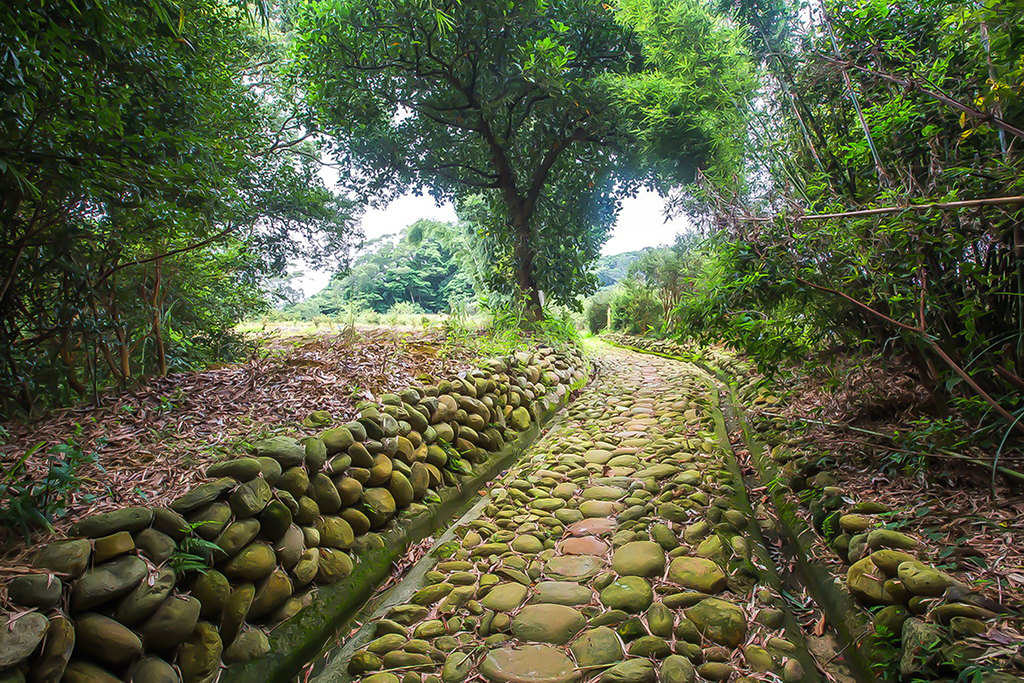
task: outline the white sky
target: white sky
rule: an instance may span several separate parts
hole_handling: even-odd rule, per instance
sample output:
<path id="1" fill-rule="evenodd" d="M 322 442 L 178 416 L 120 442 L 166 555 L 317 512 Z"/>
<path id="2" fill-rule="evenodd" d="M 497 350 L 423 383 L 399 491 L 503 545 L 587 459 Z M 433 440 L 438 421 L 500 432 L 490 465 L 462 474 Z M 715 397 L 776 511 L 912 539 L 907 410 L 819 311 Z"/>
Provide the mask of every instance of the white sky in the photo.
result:
<path id="1" fill-rule="evenodd" d="M 647 247 L 672 244 L 677 233 L 687 231 L 691 224 L 687 216 L 677 217 L 666 222 L 664 215 L 664 201 L 657 193 L 645 190 L 635 197 L 623 200 L 620 214 L 610 237 L 602 249 L 602 254 L 609 255 L 642 249 Z M 439 207 L 430 196 L 403 195 L 383 208 L 366 210 L 361 225 L 366 240 L 398 232 L 418 220 L 424 218 L 442 221 L 456 221 L 455 209 L 449 202 Z M 296 284 L 307 297 L 322 289 L 330 278 L 334 271 L 319 271 L 307 268 L 303 276 Z"/>

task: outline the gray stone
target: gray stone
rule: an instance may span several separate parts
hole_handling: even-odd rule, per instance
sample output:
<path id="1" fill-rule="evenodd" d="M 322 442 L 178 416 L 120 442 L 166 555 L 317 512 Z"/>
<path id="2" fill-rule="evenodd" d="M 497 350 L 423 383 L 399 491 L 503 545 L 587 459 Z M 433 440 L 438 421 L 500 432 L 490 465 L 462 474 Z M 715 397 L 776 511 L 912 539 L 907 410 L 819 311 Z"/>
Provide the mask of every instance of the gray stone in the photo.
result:
<path id="1" fill-rule="evenodd" d="M 578 611 L 565 605 L 538 604 L 525 606 L 513 619 L 511 623 L 512 632 L 518 639 L 548 643 L 559 645 L 567 643 L 586 625 L 586 618 Z"/>
<path id="2" fill-rule="evenodd" d="M 546 645 L 531 645 L 514 648 L 502 648 L 489 651 L 478 668 L 480 672 L 490 683 L 573 683 L 580 678 L 580 674 L 575 670 L 572 662 L 560 649 Z"/>
<path id="3" fill-rule="evenodd" d="M 133 532 L 138 531 L 150 525 L 153 520 L 153 509 L 144 507 L 130 507 L 90 516 L 76 523 L 70 529 L 71 535 L 97 538 L 123 531 Z"/>
<path id="4" fill-rule="evenodd" d="M 195 597 L 174 595 L 164 601 L 152 616 L 139 627 L 139 632 L 143 636 L 147 649 L 166 651 L 174 649 L 190 636 L 199 620 L 201 604 Z"/>
<path id="5" fill-rule="evenodd" d="M 11 614 L 0 620 L 0 670 L 20 664 L 24 661 L 36 650 L 47 631 L 49 623 L 46 617 L 36 611 L 23 615 L 11 622 Z"/>
<path id="6" fill-rule="evenodd" d="M 72 587 L 70 605 L 73 611 L 85 611 L 125 595 L 138 585 L 148 573 L 147 565 L 143 560 L 133 556 L 125 556 L 96 567 L 82 576 Z"/>
<path id="7" fill-rule="evenodd" d="M 8 598 L 16 604 L 27 607 L 37 607 L 45 610 L 54 606 L 61 597 L 62 589 L 62 581 L 52 574 L 29 574 L 14 577 L 8 585 Z"/>
<path id="8" fill-rule="evenodd" d="M 115 618 L 120 622 L 128 626 L 134 626 L 151 616 L 168 597 L 174 587 L 176 580 L 174 572 L 169 568 L 164 568 L 140 583 L 120 600 L 114 613 Z"/>

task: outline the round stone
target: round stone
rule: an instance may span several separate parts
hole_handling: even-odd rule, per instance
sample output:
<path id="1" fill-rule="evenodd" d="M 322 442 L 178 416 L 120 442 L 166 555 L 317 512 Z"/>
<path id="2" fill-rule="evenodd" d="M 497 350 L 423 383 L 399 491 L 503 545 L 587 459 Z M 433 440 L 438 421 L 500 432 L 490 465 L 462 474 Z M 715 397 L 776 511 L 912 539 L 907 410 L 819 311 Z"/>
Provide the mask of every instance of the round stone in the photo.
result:
<path id="1" fill-rule="evenodd" d="M 653 591 L 649 583 L 643 578 L 632 576 L 627 576 L 616 579 L 600 592 L 601 602 L 610 609 L 619 609 L 631 613 L 639 613 L 650 607 L 653 601 Z"/>
<path id="2" fill-rule="evenodd" d="M 581 537 L 570 537 L 559 542 L 556 547 L 559 552 L 568 555 L 602 555 L 609 550 L 609 545 L 605 542 L 594 536 L 583 536 Z"/>
<path id="3" fill-rule="evenodd" d="M 697 628 L 702 635 L 715 643 L 729 647 L 738 647 L 746 638 L 747 622 L 743 610 L 735 604 L 716 598 L 709 598 L 686 610 L 686 616 Z"/>
<path id="4" fill-rule="evenodd" d="M 560 645 L 569 642 L 586 624 L 586 618 L 577 610 L 567 606 L 554 604 L 539 604 L 526 606 L 514 617 L 511 623 L 512 632 L 519 639 Z"/>
<path id="5" fill-rule="evenodd" d="M 593 577 L 604 568 L 604 562 L 601 558 L 589 555 L 576 555 L 574 556 L 557 556 L 551 559 L 545 566 L 544 572 L 547 578 L 555 580 L 584 581 Z"/>
<path id="6" fill-rule="evenodd" d="M 718 593 L 726 588 L 728 581 L 726 575 L 716 563 L 708 559 L 697 557 L 683 556 L 675 558 L 669 567 L 668 576 L 669 580 L 686 588 L 710 594 Z"/>
<path id="7" fill-rule="evenodd" d="M 546 645 L 526 645 L 516 649 L 506 648 L 492 650 L 486 655 L 479 668 L 480 673 L 491 683 L 572 683 L 579 679 L 579 674 L 575 669 L 573 663 L 560 649 Z"/>
<path id="8" fill-rule="evenodd" d="M 544 550 L 544 545 L 541 540 L 531 534 L 526 534 L 518 537 L 512 542 L 511 547 L 514 550 L 521 553 L 532 554 L 538 553 Z"/>
<path id="9" fill-rule="evenodd" d="M 621 546 L 614 554 L 612 560 L 612 567 L 619 575 L 626 576 L 654 577 L 663 575 L 666 561 L 663 548 L 657 543 L 650 541 L 635 541 Z"/>
<path id="10" fill-rule="evenodd" d="M 592 518 L 605 518 L 616 513 L 621 508 L 620 504 L 611 501 L 595 500 L 587 500 L 579 505 L 579 510 L 585 517 Z"/>
<path id="11" fill-rule="evenodd" d="M 614 532 L 617 526 L 616 521 L 611 518 L 605 517 L 603 518 L 590 518 L 581 520 L 570 525 L 567 529 L 568 533 L 573 536 L 585 536 L 589 535 L 606 536 L 611 536 Z"/>
<path id="12" fill-rule="evenodd" d="M 500 612 L 511 611 L 517 608 L 525 601 L 528 591 L 527 586 L 517 583 L 507 583 L 496 586 L 481 601 L 484 607 Z"/>
<path id="13" fill-rule="evenodd" d="M 537 597 L 539 602 L 543 603 L 567 605 L 571 606 L 587 604 L 592 600 L 593 595 L 590 588 L 574 582 L 556 581 L 550 581 L 537 584 Z"/>
<path id="14" fill-rule="evenodd" d="M 621 660 L 623 656 L 623 652 L 620 639 L 612 629 L 603 626 L 588 631 L 581 636 L 572 644 L 571 649 L 580 668 L 585 668 L 609 665 Z"/>
<path id="15" fill-rule="evenodd" d="M 34 652 L 46 633 L 49 623 L 45 616 L 36 612 L 31 612 L 11 621 L 9 614 L 6 622 L 0 628 L 0 670 L 19 664 L 25 660 Z"/>

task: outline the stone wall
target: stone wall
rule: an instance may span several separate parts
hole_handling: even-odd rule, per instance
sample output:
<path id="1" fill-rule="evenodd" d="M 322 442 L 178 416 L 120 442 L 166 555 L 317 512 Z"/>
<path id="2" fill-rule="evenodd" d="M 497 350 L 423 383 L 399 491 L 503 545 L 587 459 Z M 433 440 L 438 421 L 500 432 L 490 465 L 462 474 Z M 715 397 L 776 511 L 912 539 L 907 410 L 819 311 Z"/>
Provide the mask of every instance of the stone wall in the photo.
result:
<path id="1" fill-rule="evenodd" d="M 585 363 L 578 353 L 544 348 L 486 362 L 481 369 L 431 385 L 381 397 L 381 405 L 362 404 L 360 420 L 300 439 L 279 436 L 257 442 L 251 454 L 212 465 L 205 471 L 209 480 L 163 508 L 126 508 L 85 518 L 71 529 L 75 537 L 45 546 L 34 557 L 38 572 L 18 576 L 8 587 L 14 611 L 0 617 L 0 683 L 29 680 L 97 683 L 126 680 L 149 683 L 214 681 L 226 665 L 247 669 L 273 647 L 266 630 L 299 615 L 316 624 L 319 636 L 331 631 L 339 611 L 323 609 L 321 592 L 339 599 L 334 586 L 349 587 L 346 604 L 357 605 L 372 589 L 371 572 L 359 572 L 366 558 L 390 558 L 412 539 L 406 520 L 437 518 L 453 511 L 454 491 L 472 492 L 485 480 L 498 455 L 520 440 L 586 381 Z M 212 567 L 206 571 L 186 568 L 186 551 Z M 312 414 L 311 424 L 327 416 Z"/>

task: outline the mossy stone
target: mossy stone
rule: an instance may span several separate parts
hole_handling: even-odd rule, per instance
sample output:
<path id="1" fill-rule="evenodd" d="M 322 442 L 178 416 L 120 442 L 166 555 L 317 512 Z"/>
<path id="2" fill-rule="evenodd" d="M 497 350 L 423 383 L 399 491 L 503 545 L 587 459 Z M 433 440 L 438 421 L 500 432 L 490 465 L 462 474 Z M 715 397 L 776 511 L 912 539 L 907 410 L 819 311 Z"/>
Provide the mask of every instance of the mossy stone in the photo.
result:
<path id="1" fill-rule="evenodd" d="M 346 507 L 354 505 L 359 500 L 363 490 L 362 484 L 356 479 L 349 477 L 342 477 L 336 484 L 336 486 L 342 505 Z"/>
<path id="2" fill-rule="evenodd" d="M 155 564 L 160 565 L 169 559 L 177 548 L 174 538 L 154 528 L 149 528 L 136 533 L 134 540 L 135 546 Z"/>
<path id="3" fill-rule="evenodd" d="M 172 650 L 182 643 L 191 634 L 199 620 L 201 604 L 194 596 L 171 595 L 138 629 L 144 639 L 147 649 L 163 651 Z"/>
<path id="4" fill-rule="evenodd" d="M 281 540 L 291 526 L 293 519 L 293 514 L 284 503 L 278 500 L 272 500 L 258 516 L 262 533 L 266 538 L 275 543 Z"/>
<path id="5" fill-rule="evenodd" d="M 221 567 L 221 571 L 230 578 L 251 581 L 255 581 L 263 578 L 270 574 L 276 564 L 276 556 L 271 546 L 260 542 L 254 542 L 245 547 L 234 557 L 229 560 Z"/>
<path id="6" fill-rule="evenodd" d="M 60 579 L 51 574 L 27 574 L 13 577 L 8 585 L 8 598 L 17 605 L 38 608 L 45 610 L 52 608 L 59 600 L 62 594 L 63 584 Z"/>
<path id="7" fill-rule="evenodd" d="M 119 602 L 114 613 L 115 618 L 120 622 L 128 626 L 134 626 L 151 616 L 169 596 L 175 585 L 177 580 L 173 571 L 168 567 L 164 567 L 146 580 L 142 581 Z"/>
<path id="8" fill-rule="evenodd" d="M 384 488 L 369 488 L 364 490 L 362 497 L 362 505 L 364 513 L 370 521 L 372 529 L 384 526 L 393 517 L 396 510 L 396 504 L 391 492 Z"/>
<path id="9" fill-rule="evenodd" d="M 329 477 L 322 473 L 318 473 L 311 479 L 312 497 L 316 502 L 322 514 L 333 514 L 340 510 L 342 504 L 340 496 L 334 483 Z"/>
<path id="10" fill-rule="evenodd" d="M 31 612 L 11 621 L 11 614 L 0 618 L 0 670 L 19 665 L 30 657 L 37 648 L 47 631 L 50 623 L 45 616 L 36 612 Z"/>
<path id="11" fill-rule="evenodd" d="M 293 594 L 293 584 L 288 575 L 282 569 L 276 569 L 257 585 L 255 595 L 247 616 L 248 620 L 258 619 L 270 613 Z"/>
<path id="12" fill-rule="evenodd" d="M 270 653 L 271 649 L 269 638 L 262 630 L 253 628 L 243 632 L 224 650 L 223 657 L 225 664 L 232 664 L 246 662 L 265 656 Z"/>
<path id="13" fill-rule="evenodd" d="M 639 613 L 647 609 L 653 603 L 653 592 L 649 583 L 644 578 L 633 576 L 625 576 L 617 579 L 603 589 L 600 593 L 601 602 L 610 609 L 620 609 L 629 613 Z"/>
<path id="14" fill-rule="evenodd" d="M 222 636 L 213 625 L 206 622 L 199 622 L 191 636 L 179 649 L 177 662 L 182 674 L 183 683 L 211 683 L 220 674 L 221 659 L 223 648 Z"/>
<path id="15" fill-rule="evenodd" d="M 605 626 L 600 626 L 586 632 L 575 641 L 570 648 L 579 667 L 585 669 L 609 665 L 621 660 L 624 654 L 619 638 L 613 630 Z"/>
<path id="16" fill-rule="evenodd" d="M 75 648 L 75 633 L 74 626 L 70 619 L 61 615 L 57 615 L 50 618 L 46 633 L 43 647 L 36 662 L 33 666 L 31 680 L 35 683 L 45 683 L 60 681 Z"/>
<path id="17" fill-rule="evenodd" d="M 110 562 L 98 566 L 86 573 L 73 584 L 71 592 L 70 605 L 73 611 L 85 611 L 126 595 L 144 579 L 148 572 L 147 564 L 136 556 L 123 556 Z"/>
<path id="18" fill-rule="evenodd" d="M 743 609 L 732 603 L 716 598 L 709 598 L 686 610 L 685 614 L 703 636 L 716 643 L 730 647 L 736 647 L 742 643 L 746 637 L 747 623 Z"/>
<path id="19" fill-rule="evenodd" d="M 276 488 L 286 491 L 296 498 L 300 498 L 305 495 L 309 487 L 310 480 L 307 471 L 301 467 L 292 467 L 283 471 L 276 484 Z"/>
<path id="20" fill-rule="evenodd" d="M 327 430 L 320 435 L 320 438 L 324 444 L 328 454 L 333 455 L 348 450 L 355 442 L 355 438 L 351 430 L 346 427 L 339 427 Z"/>
<path id="21" fill-rule="evenodd" d="M 271 500 L 272 490 L 266 480 L 261 477 L 239 485 L 230 496 L 230 508 L 237 519 L 244 519 L 252 517 L 261 512 Z"/>
<path id="22" fill-rule="evenodd" d="M 35 566 L 49 569 L 55 572 L 70 575 L 75 578 L 80 577 L 88 567 L 91 556 L 91 544 L 86 540 L 70 540 L 51 543 L 43 547 L 35 556 L 33 562 Z"/>
<path id="23" fill-rule="evenodd" d="M 224 530 L 232 515 L 230 506 L 223 502 L 214 501 L 200 508 L 189 517 L 189 522 L 195 534 L 206 540 L 212 541 Z"/>
<path id="24" fill-rule="evenodd" d="M 415 498 L 415 492 L 409 479 L 403 473 L 396 471 L 392 471 L 388 488 L 394 500 L 397 508 L 406 508 L 414 502 Z"/>
<path id="25" fill-rule="evenodd" d="M 305 450 L 302 444 L 292 437 L 282 436 L 277 436 L 258 441 L 254 445 L 256 457 L 269 457 L 279 462 L 285 468 L 301 465 L 305 457 Z"/>
<path id="26" fill-rule="evenodd" d="M 262 472 L 261 462 L 255 458 L 249 457 L 243 457 L 216 463 L 207 468 L 206 472 L 206 476 L 211 478 L 230 477 L 242 482 L 246 482 L 258 477 Z"/>
<path id="27" fill-rule="evenodd" d="M 213 542 L 221 549 L 213 554 L 219 560 L 230 558 L 235 556 L 258 536 L 262 527 L 258 520 L 249 518 L 231 522 Z"/>
<path id="28" fill-rule="evenodd" d="M 88 652 L 89 656 L 109 665 L 118 666 L 127 664 L 140 656 L 143 649 L 143 644 L 139 637 L 128 628 L 111 618 L 95 613 L 86 613 L 77 616 L 75 620 L 75 638 L 76 648 L 81 652 Z M 46 620 L 40 616 L 45 628 Z"/>
<path id="29" fill-rule="evenodd" d="M 328 455 L 325 443 L 319 437 L 305 437 L 300 439 L 305 451 L 305 464 L 308 470 L 312 472 L 317 472 L 321 471 L 326 463 Z"/>
<path id="30" fill-rule="evenodd" d="M 352 528 L 346 520 L 340 517 L 329 515 L 318 518 L 315 527 L 320 535 L 320 545 L 324 547 L 343 549 L 351 548 L 354 540 L 354 533 Z"/>
<path id="31" fill-rule="evenodd" d="M 219 571 L 211 569 L 197 577 L 190 593 L 197 598 L 201 604 L 200 617 L 207 620 L 217 620 L 221 614 L 231 594 L 231 586 L 226 576 Z"/>
<path id="32" fill-rule="evenodd" d="M 147 656 L 140 659 L 131 666 L 129 673 L 129 679 L 134 682 L 159 683 L 180 683 L 180 678 L 172 666 L 161 658 L 154 656 Z"/>
<path id="33" fill-rule="evenodd" d="M 371 527 L 371 522 L 363 512 L 355 508 L 347 508 L 341 511 L 341 516 L 351 527 L 353 532 L 357 537 L 367 533 Z"/>
<path id="34" fill-rule="evenodd" d="M 146 507 L 129 507 L 88 517 L 72 525 L 69 533 L 74 536 L 82 536 L 90 538 L 98 538 L 124 531 L 135 532 L 147 527 L 153 522 L 153 509 Z"/>
<path id="35" fill-rule="evenodd" d="M 230 645 L 238 635 L 255 597 L 255 586 L 250 583 L 243 583 L 234 588 L 223 609 L 220 624 L 220 634 L 224 643 Z"/>
<path id="36" fill-rule="evenodd" d="M 352 559 L 344 552 L 327 548 L 320 548 L 316 582 L 324 584 L 335 583 L 350 575 L 354 567 Z"/>

